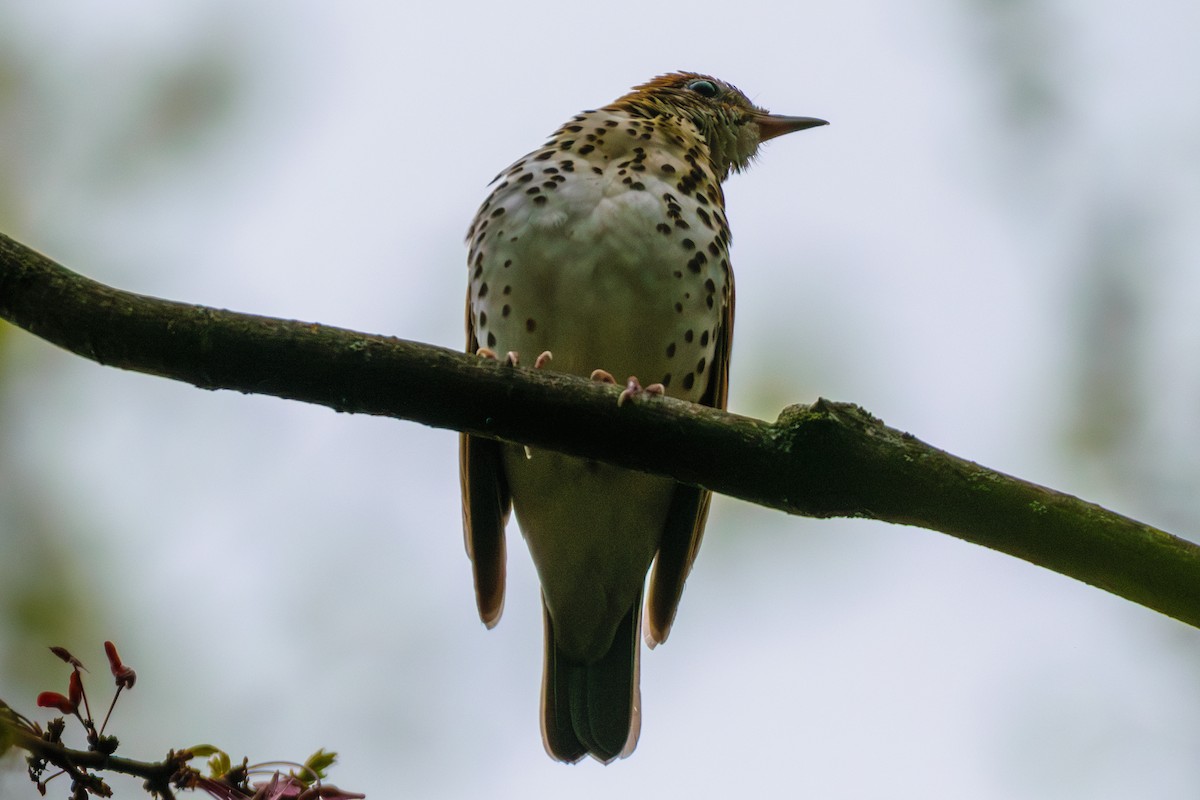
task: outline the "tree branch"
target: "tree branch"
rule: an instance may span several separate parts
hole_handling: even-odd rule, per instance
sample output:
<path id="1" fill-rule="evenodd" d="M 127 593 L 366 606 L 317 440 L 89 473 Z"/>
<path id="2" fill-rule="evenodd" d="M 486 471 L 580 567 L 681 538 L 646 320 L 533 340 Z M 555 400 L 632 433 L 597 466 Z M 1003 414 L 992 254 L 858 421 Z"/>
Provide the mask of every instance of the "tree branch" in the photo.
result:
<path id="1" fill-rule="evenodd" d="M 615 388 L 561 374 L 506 366 L 439 347 L 315 324 L 249 315 L 167 301 L 116 290 L 85 278 L 0 234 L 0 317 L 70 351 L 103 364 L 181 380 L 205 389 L 230 389 L 320 404 L 341 412 L 389 416 L 569 453 L 644 471 L 662 474 L 758 504 L 810 517 L 860 517 L 929 528 L 1009 554 L 1086 582 L 1200 628 L 1200 547 L 1100 507 L 956 457 L 887 426 L 854 405 L 819 400 L 811 406 L 790 406 L 774 424 L 666 398 L 649 398 L 617 407 Z"/>

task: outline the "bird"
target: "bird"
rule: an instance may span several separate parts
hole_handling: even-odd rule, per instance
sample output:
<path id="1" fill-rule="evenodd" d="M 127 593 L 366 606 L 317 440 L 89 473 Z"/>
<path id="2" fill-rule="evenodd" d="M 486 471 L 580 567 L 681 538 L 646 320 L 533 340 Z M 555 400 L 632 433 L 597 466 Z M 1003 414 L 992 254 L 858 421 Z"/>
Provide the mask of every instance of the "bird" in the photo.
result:
<path id="1" fill-rule="evenodd" d="M 612 375 L 630 376 L 619 400 L 660 394 L 717 408 L 726 406 L 735 299 L 722 181 L 748 167 L 763 141 L 828 123 L 818 118 L 771 115 L 730 83 L 696 72 L 673 72 L 639 85 L 607 106 L 581 112 L 559 127 L 546 143 L 501 171 L 468 230 L 467 352 L 528 363 L 612 383 Z M 588 755 L 605 764 L 632 753 L 642 728 L 639 677 L 642 604 L 648 570 L 654 565 L 646 599 L 644 636 L 651 647 L 666 641 L 705 526 L 711 493 L 701 488 L 584 459 L 461 434 L 460 462 L 464 533 L 481 621 L 491 629 L 503 611 L 506 563 L 505 526 L 513 509 L 540 580 L 545 637 L 541 722 L 544 749 L 556 760 L 573 764 Z"/>

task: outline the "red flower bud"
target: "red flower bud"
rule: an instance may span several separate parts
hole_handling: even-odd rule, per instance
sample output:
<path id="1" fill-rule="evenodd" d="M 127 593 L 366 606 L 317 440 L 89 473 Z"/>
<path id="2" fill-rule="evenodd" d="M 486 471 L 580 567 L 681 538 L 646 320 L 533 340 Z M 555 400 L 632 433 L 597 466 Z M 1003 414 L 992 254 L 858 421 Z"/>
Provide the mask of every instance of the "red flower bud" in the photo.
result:
<path id="1" fill-rule="evenodd" d="M 37 702 L 38 707 L 55 708 L 65 714 L 72 714 L 76 712 L 77 707 L 77 703 L 73 703 L 68 697 L 56 692 L 43 692 L 38 695 Z"/>
<path id="2" fill-rule="evenodd" d="M 113 642 L 107 640 L 104 644 L 106 655 L 109 661 L 111 671 L 116 681 L 117 686 L 123 688 L 132 688 L 136 680 L 136 674 L 133 669 L 123 664 Z"/>
<path id="3" fill-rule="evenodd" d="M 83 698 L 83 688 L 80 673 L 77 671 L 72 671 L 69 682 L 69 700 L 73 707 L 78 707 Z"/>
<path id="4" fill-rule="evenodd" d="M 121 667 L 122 663 L 114 643 L 110 641 L 105 641 L 104 646 L 105 652 L 111 667 L 115 675 L 117 669 Z"/>

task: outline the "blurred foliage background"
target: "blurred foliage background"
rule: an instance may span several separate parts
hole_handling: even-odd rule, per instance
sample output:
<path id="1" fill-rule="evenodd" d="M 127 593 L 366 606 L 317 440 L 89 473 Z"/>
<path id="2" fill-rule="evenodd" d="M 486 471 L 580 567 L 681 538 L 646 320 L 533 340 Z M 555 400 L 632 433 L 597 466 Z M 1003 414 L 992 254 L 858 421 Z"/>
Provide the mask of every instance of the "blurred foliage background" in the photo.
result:
<path id="1" fill-rule="evenodd" d="M 830 118 L 831 127 L 770 144 L 755 169 L 727 185 L 740 291 L 731 408 L 764 417 L 819 395 L 853 401 L 940 447 L 1194 538 L 1200 485 L 1200 277 L 1200 102 L 1192 91 L 1200 8 L 1178 0 L 1155 4 L 963 0 L 957 3 L 742 3 L 660 7 L 619 0 L 602 13 L 541 2 L 403 10 L 381 2 L 117 2 L 104 5 L 0 2 L 0 230 L 97 280 L 148 294 L 459 345 L 464 231 L 490 177 L 580 108 L 598 106 L 657 72 L 694 68 L 734 81 L 769 109 Z M 638 754 L 614 767 L 557 767 L 542 755 L 536 725 L 541 627 L 532 572 L 514 531 L 505 624 L 486 635 L 476 621 L 460 536 L 452 434 L 257 398 L 215 393 L 88 364 L 0 322 L 0 697 L 29 714 L 38 691 L 65 687 L 66 674 L 44 647 L 64 644 L 103 675 L 100 642 L 113 638 L 140 679 L 113 719 L 126 755 L 145 758 L 205 740 L 256 760 L 304 757 L 321 745 L 344 753 L 334 782 L 379 797 L 529 796 L 804 794 L 821 797 L 1191 797 L 1198 788 L 1200 639 L 1194 630 L 1051 573 L 926 532 L 852 521 L 801 521 L 730 501 L 719 501 L 671 643 L 643 660 L 645 723 Z M 0 797 L 36 797 L 12 756 L 0 763 Z"/>

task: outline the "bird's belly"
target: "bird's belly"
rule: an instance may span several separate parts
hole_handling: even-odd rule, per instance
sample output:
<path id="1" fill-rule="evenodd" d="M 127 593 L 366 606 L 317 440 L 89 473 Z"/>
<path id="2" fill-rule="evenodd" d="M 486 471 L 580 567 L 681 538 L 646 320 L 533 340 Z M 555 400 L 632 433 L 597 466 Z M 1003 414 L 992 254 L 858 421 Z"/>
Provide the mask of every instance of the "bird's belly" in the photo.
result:
<path id="1" fill-rule="evenodd" d="M 476 331 L 481 343 L 499 352 L 516 351 L 528 362 L 545 350 L 553 353 L 552 369 L 586 376 L 596 369 L 608 370 L 620 381 L 632 375 L 647 383 L 663 383 L 671 395 L 695 401 L 703 395 L 712 361 L 727 288 L 726 266 L 706 259 L 697 265 L 697 255 L 716 235 L 690 237 L 673 228 L 669 234 L 662 233 L 658 205 L 640 191 L 632 198 L 601 198 L 590 214 L 574 214 L 557 226 L 528 225 L 519 235 L 495 240 L 482 259 L 478 286 L 487 285 L 483 298 L 475 288 Z"/>

